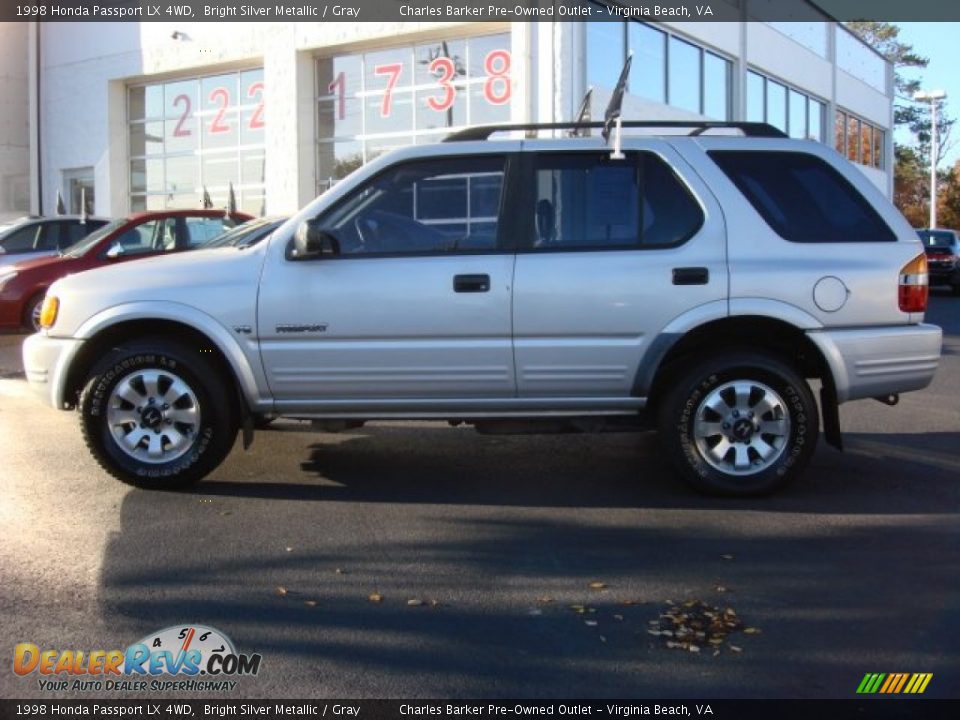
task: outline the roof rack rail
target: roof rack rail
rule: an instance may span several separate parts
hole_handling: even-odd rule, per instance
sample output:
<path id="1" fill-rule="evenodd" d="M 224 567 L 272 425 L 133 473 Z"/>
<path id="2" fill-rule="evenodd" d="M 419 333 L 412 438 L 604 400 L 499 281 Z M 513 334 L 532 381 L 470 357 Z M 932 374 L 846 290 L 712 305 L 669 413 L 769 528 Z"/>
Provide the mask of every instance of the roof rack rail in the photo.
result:
<path id="1" fill-rule="evenodd" d="M 634 121 L 624 120 L 621 127 L 678 129 L 689 128 L 688 135 L 696 136 L 713 129 L 738 129 L 747 137 L 786 138 L 786 134 L 768 123 L 756 122 L 704 121 Z M 604 122 L 556 122 L 554 123 L 535 123 L 484 125 L 468 128 L 452 133 L 444 138 L 444 142 L 454 142 L 486 140 L 495 132 L 545 130 L 564 130 L 593 128 L 600 129 L 604 127 Z"/>

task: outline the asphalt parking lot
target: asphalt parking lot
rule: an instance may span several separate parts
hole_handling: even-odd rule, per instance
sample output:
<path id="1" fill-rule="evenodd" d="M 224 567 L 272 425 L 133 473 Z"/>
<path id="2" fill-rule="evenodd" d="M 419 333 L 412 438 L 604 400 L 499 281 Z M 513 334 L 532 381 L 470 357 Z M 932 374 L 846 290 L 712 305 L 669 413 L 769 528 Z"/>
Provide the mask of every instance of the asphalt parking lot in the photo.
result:
<path id="1" fill-rule="evenodd" d="M 434 424 L 381 423 L 344 434 L 314 434 L 291 422 L 259 434 L 249 452 L 238 448 L 210 478 L 188 493 L 135 491 L 106 476 L 85 451 L 74 414 L 49 410 L 29 394 L 19 364 L 20 337 L 0 337 L 0 648 L 0 697 L 43 697 L 35 676 L 19 678 L 9 670 L 13 646 L 21 641 L 58 649 L 120 649 L 153 631 L 185 622 L 212 625 L 231 637 L 239 650 L 263 654 L 260 674 L 243 679 L 231 697 L 380 697 L 384 698 L 601 697 L 851 697 L 866 672 L 933 672 L 928 697 L 960 696 L 960 298 L 935 291 L 927 318 L 945 329 L 944 357 L 932 387 L 903 397 L 895 409 L 865 400 L 842 407 L 847 453 L 821 445 L 805 478 L 778 497 L 730 502 L 699 497 L 673 478 L 652 434 L 500 438 Z M 714 652 L 671 649 L 648 631 L 661 613 L 693 599 L 736 611 L 744 626 Z"/>

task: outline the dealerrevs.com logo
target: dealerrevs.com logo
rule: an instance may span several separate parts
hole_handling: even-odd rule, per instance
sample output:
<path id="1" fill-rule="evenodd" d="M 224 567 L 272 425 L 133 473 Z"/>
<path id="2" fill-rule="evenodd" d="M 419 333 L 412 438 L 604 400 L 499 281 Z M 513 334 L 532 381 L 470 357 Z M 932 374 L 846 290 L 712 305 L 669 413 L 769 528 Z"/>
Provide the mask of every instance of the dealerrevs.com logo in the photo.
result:
<path id="1" fill-rule="evenodd" d="M 240 654 L 226 635 L 215 628 L 199 625 L 171 626 L 149 635 L 123 650 L 72 650 L 42 649 L 34 643 L 19 643 L 14 647 L 13 672 L 20 676 L 38 675 L 39 688 L 43 691 L 135 691 L 192 691 L 231 692 L 238 683 L 237 677 L 257 675 L 262 658 L 260 654 Z M 185 679 L 158 679 L 165 676 Z"/>

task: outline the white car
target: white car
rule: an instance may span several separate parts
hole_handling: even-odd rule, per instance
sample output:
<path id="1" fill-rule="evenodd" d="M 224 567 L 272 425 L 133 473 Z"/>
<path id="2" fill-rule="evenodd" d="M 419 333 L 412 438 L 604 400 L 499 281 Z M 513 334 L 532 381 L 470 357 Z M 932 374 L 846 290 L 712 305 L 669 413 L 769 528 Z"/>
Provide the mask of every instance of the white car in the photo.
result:
<path id="1" fill-rule="evenodd" d="M 822 421 L 827 441 L 840 446 L 838 404 L 871 396 L 893 405 L 898 394 L 927 387 L 939 363 L 942 330 L 923 322 L 927 299 L 927 261 L 918 237 L 900 213 L 858 169 L 823 144 L 786 138 L 772 127 L 750 123 L 690 123 L 688 135 L 628 136 L 614 153 L 595 137 L 489 139 L 500 131 L 533 133 L 537 127 L 472 128 L 437 144 L 403 147 L 352 173 L 254 247 L 211 249 L 86 272 L 58 280 L 46 293 L 41 332 L 28 338 L 23 349 L 27 378 L 53 408 L 78 408 L 82 433 L 93 455 L 107 471 L 125 482 L 152 488 L 179 488 L 211 473 L 230 451 L 241 426 L 248 442 L 258 417 L 310 418 L 328 429 L 380 419 L 436 419 L 473 424 L 482 432 L 563 432 L 656 428 L 679 475 L 704 492 L 732 495 L 769 494 L 799 475 L 813 453 Z M 809 383 L 813 378 L 822 386 L 819 410 Z"/>

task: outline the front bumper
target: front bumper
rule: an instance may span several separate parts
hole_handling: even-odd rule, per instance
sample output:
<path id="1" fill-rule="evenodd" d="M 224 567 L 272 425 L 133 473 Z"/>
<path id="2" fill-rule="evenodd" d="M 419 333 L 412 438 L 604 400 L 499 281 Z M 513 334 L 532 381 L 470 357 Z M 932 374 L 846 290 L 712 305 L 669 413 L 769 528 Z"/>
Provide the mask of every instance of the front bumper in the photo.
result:
<path id="1" fill-rule="evenodd" d="M 834 379 L 838 403 L 865 398 L 883 396 L 922 389 L 931 382 L 938 366 L 941 351 L 942 331 L 938 326 L 926 324 L 861 329 L 809 331 L 808 335 L 826 359 Z"/>
<path id="2" fill-rule="evenodd" d="M 72 360 L 84 341 L 76 339 L 51 337 L 42 333 L 29 336 L 24 342 L 22 351 L 24 367 L 29 386 L 46 404 L 57 409 L 68 409 L 71 404 L 65 396 L 67 372 Z"/>

